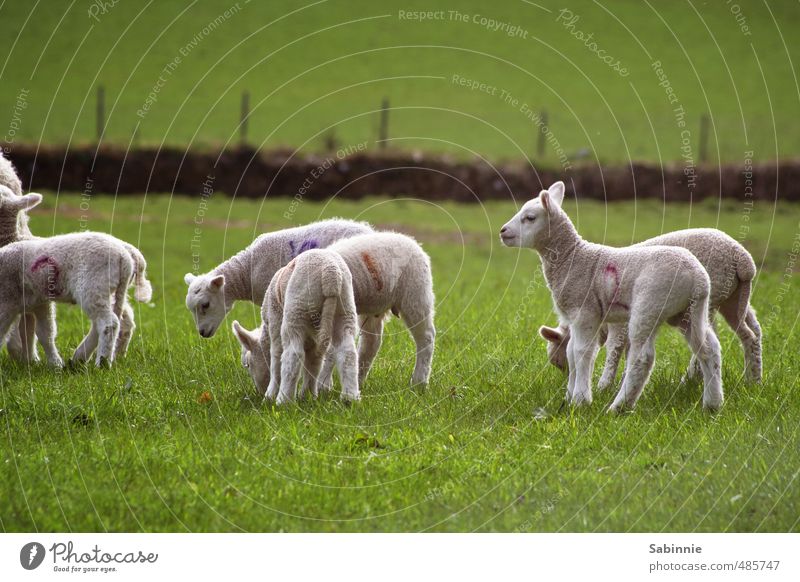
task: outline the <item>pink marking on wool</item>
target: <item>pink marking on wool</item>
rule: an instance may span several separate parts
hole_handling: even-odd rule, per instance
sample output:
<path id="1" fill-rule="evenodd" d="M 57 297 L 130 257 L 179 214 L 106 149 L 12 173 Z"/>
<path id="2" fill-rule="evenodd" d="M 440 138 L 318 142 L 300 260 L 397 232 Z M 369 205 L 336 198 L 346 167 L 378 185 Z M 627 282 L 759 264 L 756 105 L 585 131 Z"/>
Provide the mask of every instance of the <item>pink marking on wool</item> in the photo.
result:
<path id="1" fill-rule="evenodd" d="M 58 282 L 60 271 L 58 264 L 53 258 L 45 255 L 42 255 L 33 262 L 30 268 L 31 272 L 35 273 L 43 267 L 49 267 L 49 271 L 45 283 L 46 289 L 45 287 L 46 296 L 53 299 L 61 295 L 58 286 Z"/>
<path id="2" fill-rule="evenodd" d="M 609 307 L 617 307 L 628 310 L 629 306 L 621 302 L 617 301 L 617 297 L 619 290 L 620 281 L 619 280 L 619 273 L 617 267 L 612 263 L 608 263 L 604 270 L 605 276 L 613 278 L 614 282 L 614 288 L 612 294 L 612 299 Z"/>

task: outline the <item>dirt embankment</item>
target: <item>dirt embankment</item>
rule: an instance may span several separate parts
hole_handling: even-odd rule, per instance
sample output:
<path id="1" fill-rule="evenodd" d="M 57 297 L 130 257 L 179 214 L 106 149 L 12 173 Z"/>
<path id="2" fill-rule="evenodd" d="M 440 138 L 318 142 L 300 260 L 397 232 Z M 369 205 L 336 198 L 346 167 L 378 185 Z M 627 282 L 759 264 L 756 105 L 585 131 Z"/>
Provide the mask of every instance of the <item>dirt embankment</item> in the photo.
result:
<path id="1" fill-rule="evenodd" d="M 259 152 L 247 149 L 238 149 L 221 152 L 199 152 L 174 149 L 143 149 L 127 152 L 123 149 L 86 147 L 70 148 L 15 145 L 9 155 L 17 167 L 27 188 L 97 193 L 171 192 L 199 196 L 210 191 L 220 191 L 241 197 L 258 198 L 268 195 L 318 200 L 336 196 L 353 199 L 378 194 L 426 199 L 471 202 L 510 198 L 525 199 L 559 178 L 567 181 L 581 197 L 613 201 L 636 197 L 683 201 L 722 197 L 741 200 L 800 200 L 800 162 L 793 161 L 768 163 L 694 167 L 639 164 L 602 167 L 589 164 L 564 171 L 549 169 L 538 170 L 524 163 L 503 163 L 493 166 L 481 160 L 458 161 L 445 156 L 401 152 L 385 153 L 368 153 L 295 154 L 283 151 Z"/>

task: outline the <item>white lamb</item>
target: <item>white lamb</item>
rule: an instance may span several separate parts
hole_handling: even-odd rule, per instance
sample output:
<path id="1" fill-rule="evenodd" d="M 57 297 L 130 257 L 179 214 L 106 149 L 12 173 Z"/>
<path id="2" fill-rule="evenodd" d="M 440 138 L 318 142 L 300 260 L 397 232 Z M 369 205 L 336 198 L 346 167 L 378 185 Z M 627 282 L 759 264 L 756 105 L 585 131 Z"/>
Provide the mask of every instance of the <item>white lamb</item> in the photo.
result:
<path id="1" fill-rule="evenodd" d="M 257 388 L 269 400 L 282 404 L 293 400 L 301 367 L 305 368 L 305 378 L 300 394 L 301 399 L 309 390 L 315 398 L 318 392 L 318 379 L 323 359 L 330 349 L 329 359 L 336 361 L 342 385 L 342 400 L 359 400 L 357 355 L 355 344 L 357 317 L 350 271 L 340 254 L 325 248 L 304 252 L 275 274 L 267 291 L 262 307 L 262 326 L 254 332 L 247 331 L 235 320 L 232 328 L 242 347 L 242 363 L 247 368 Z"/>
<path id="2" fill-rule="evenodd" d="M 710 321 L 713 331 L 715 312 L 719 311 L 740 339 L 744 353 L 745 375 L 751 381 L 760 382 L 762 373 L 761 329 L 754 310 L 750 304 L 751 285 L 756 273 L 756 267 L 752 257 L 744 247 L 724 232 L 715 229 L 703 228 L 682 230 L 655 237 L 633 246 L 677 246 L 685 248 L 695 255 L 709 274 L 711 285 L 709 304 Z M 603 373 L 597 388 L 601 390 L 613 385 L 621 355 L 627 350 L 627 338 L 624 326 L 607 325 L 607 341 L 600 335 L 600 344 L 606 344 L 606 358 Z M 570 335 L 568 326 L 560 324 L 558 328 L 540 327 L 540 333 L 548 342 L 548 358 L 552 364 L 562 369 L 566 369 L 566 351 Z M 696 365 L 691 365 L 686 376 L 690 377 L 697 373 Z"/>
<path id="3" fill-rule="evenodd" d="M 212 337 L 237 300 L 245 300 L 261 305 L 268 287 L 275 273 L 298 255 L 310 249 L 327 247 L 338 240 L 374 231 L 368 224 L 344 219 L 329 219 L 298 227 L 261 235 L 245 249 L 205 274 L 196 276 L 187 272 L 184 278 L 187 285 L 186 306 L 194 316 L 198 333 L 205 338 Z"/>
<path id="4" fill-rule="evenodd" d="M 572 336 L 567 348 L 569 375 L 567 394 L 572 404 L 592 403 L 591 376 L 598 348 L 596 339 L 603 324 L 625 324 L 630 340 L 630 349 L 623 383 L 608 411 L 615 411 L 635 405 L 651 373 L 655 356 L 654 344 L 657 328 L 665 321 L 679 322 L 693 352 L 699 360 L 704 379 L 703 405 L 709 409 L 718 409 L 723 403 L 720 345 L 708 322 L 710 280 L 701 263 L 686 248 L 651 246 L 615 248 L 588 242 L 582 239 L 561 206 L 565 191 L 564 182 L 557 182 L 530 201 L 501 229 L 500 236 L 505 246 L 533 248 L 538 252 L 559 319 L 570 327 Z"/>
<path id="5" fill-rule="evenodd" d="M 0 249 L 0 337 L 4 337 L 13 323 L 22 313 L 31 312 L 36 315 L 36 335 L 43 347 L 49 364 L 61 367 L 63 362 L 55 346 L 56 324 L 48 305 L 53 301 L 79 304 L 92 322 L 92 328 L 75 352 L 73 359 L 80 362 L 88 359 L 97 348 L 96 363 L 99 367 L 104 361 L 113 362 L 120 328 L 120 316 L 126 300 L 127 289 L 135 277 L 135 299 L 143 302 L 151 300 L 152 289 L 145 273 L 146 263 L 140 252 L 129 244 L 105 234 L 86 232 L 15 242 Z M 41 202 L 41 195 L 29 194 L 21 198 L 29 208 Z"/>
<path id="6" fill-rule="evenodd" d="M 38 356 L 35 347 L 35 337 L 33 331 L 35 327 L 35 318 L 33 314 L 24 314 L 20 322 L 13 326 L 7 341 L 7 346 L 10 354 L 16 361 L 38 361 Z M 20 211 L 13 205 L 4 205 L 0 202 L 0 247 L 15 241 L 34 238 L 28 226 L 28 216 L 26 211 Z M 0 187 L 5 187 L 14 195 L 22 197 L 22 183 L 13 165 L 0 150 Z M 4 192 L 2 198 L 8 197 Z"/>

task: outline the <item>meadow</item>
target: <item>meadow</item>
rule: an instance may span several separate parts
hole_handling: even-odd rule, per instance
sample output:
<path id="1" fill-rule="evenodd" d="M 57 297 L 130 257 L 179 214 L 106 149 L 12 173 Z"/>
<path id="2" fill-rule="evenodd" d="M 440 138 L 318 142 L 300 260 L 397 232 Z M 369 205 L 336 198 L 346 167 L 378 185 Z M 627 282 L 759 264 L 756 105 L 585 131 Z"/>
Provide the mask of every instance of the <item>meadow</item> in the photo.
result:
<path id="1" fill-rule="evenodd" d="M 741 350 L 731 331 L 721 322 L 726 403 L 714 416 L 701 410 L 701 385 L 678 383 L 690 355 L 676 331 L 664 330 L 659 338 L 655 372 L 635 411 L 618 417 L 604 413 L 614 394 L 600 392 L 589 409 L 562 408 L 565 376 L 547 364 L 538 325 L 555 321 L 535 253 L 502 248 L 496 233 L 516 208 L 512 202 L 477 205 L 372 198 L 357 202 L 301 203 L 287 219 L 288 199 L 253 202 L 213 196 L 207 201 L 164 195 L 118 197 L 50 193 L 33 215 L 33 231 L 41 235 L 88 228 L 110 232 L 139 246 L 146 256 L 155 290 L 153 305 L 136 305 L 138 328 L 128 356 L 108 371 L 90 367 L 54 372 L 43 365 L 21 366 L 0 353 L 0 530 L 13 531 L 797 531 L 800 513 L 798 428 L 800 424 L 797 351 L 800 302 L 796 286 L 800 207 L 759 201 L 750 209 L 735 202 L 663 205 L 654 201 L 612 204 L 569 201 L 565 206 L 586 238 L 620 245 L 688 226 L 716 226 L 745 241 L 760 269 L 753 296 L 764 332 L 764 383 L 756 386 L 740 381 Z M 425 392 L 408 389 L 414 347 L 402 325 L 393 319 L 360 403 L 346 408 L 333 396 L 276 409 L 259 401 L 239 360 L 239 348 L 228 327 L 234 318 L 253 328 L 259 318 L 255 306 L 240 303 L 213 340 L 200 339 L 184 306 L 184 272 L 207 269 L 248 244 L 257 233 L 330 216 L 358 218 L 415 235 L 431 255 L 436 288 L 438 337 L 431 384 Z M 59 306 L 59 349 L 67 357 L 89 326 L 77 307 Z"/>
<path id="2" fill-rule="evenodd" d="M 796 113 L 800 91 L 792 63 L 800 62 L 800 45 L 791 37 L 800 16 L 795 2 L 638 2 L 627 0 L 604 4 L 588 0 L 503 2 L 416 0 L 380 2 L 340 0 L 250 2 L 246 0 L 115 2 L 80 1 L 69 3 L 0 2 L 0 34 L 8 40 L 5 58 L 0 60 L 0 118 L 8 120 L 0 129 L 4 148 L 19 142 L 81 144 L 97 142 L 96 97 L 100 85 L 106 90 L 102 144 L 204 148 L 238 143 L 242 93 L 249 92 L 248 142 L 255 146 L 320 151 L 332 145 L 376 147 L 381 102 L 389 99 L 389 146 L 489 158 L 534 158 L 537 165 L 558 166 L 587 159 L 618 163 L 630 159 L 669 162 L 700 159 L 700 116 L 709 115 L 707 162 L 793 158 L 800 154 L 800 127 Z M 551 134 L 541 155 L 536 152 L 544 111 Z"/>

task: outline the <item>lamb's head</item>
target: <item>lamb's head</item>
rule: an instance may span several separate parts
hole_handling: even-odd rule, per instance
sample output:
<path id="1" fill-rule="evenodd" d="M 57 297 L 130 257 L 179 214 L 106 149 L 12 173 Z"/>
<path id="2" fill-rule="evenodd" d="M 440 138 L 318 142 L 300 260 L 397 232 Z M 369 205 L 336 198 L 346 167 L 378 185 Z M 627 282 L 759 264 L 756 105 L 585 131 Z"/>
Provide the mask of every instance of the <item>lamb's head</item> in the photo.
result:
<path id="1" fill-rule="evenodd" d="M 206 274 L 197 276 L 187 273 L 183 279 L 188 286 L 185 303 L 188 309 L 193 314 L 198 332 L 203 338 L 209 338 L 214 335 L 230 309 L 226 304 L 224 294 L 225 279 L 223 275 Z"/>
<path id="2" fill-rule="evenodd" d="M 242 351 L 241 360 L 242 364 L 248 371 L 259 393 L 265 394 L 270 380 L 270 353 L 268 335 L 262 327 L 250 332 L 242 327 L 237 320 L 232 323 L 233 333 L 241 345 Z"/>
<path id="3" fill-rule="evenodd" d="M 564 371 L 568 370 L 567 357 L 567 346 L 570 336 L 570 331 L 569 327 L 564 326 L 557 328 L 542 326 L 539 330 L 540 335 L 547 341 L 547 349 L 548 359 L 551 364 Z"/>
<path id="4" fill-rule="evenodd" d="M 37 193 L 31 193 L 24 195 L 17 195 L 8 187 L 4 185 L 0 185 L 0 224 L 15 224 L 20 213 L 31 209 L 41 203 L 43 199 L 42 195 Z"/>
<path id="5" fill-rule="evenodd" d="M 550 239 L 553 228 L 556 224 L 566 219 L 566 215 L 561 208 L 565 192 L 565 184 L 559 180 L 546 190 L 542 190 L 539 196 L 525 203 L 517 214 L 502 227 L 500 231 L 501 240 L 505 246 L 541 249 L 546 247 Z"/>

